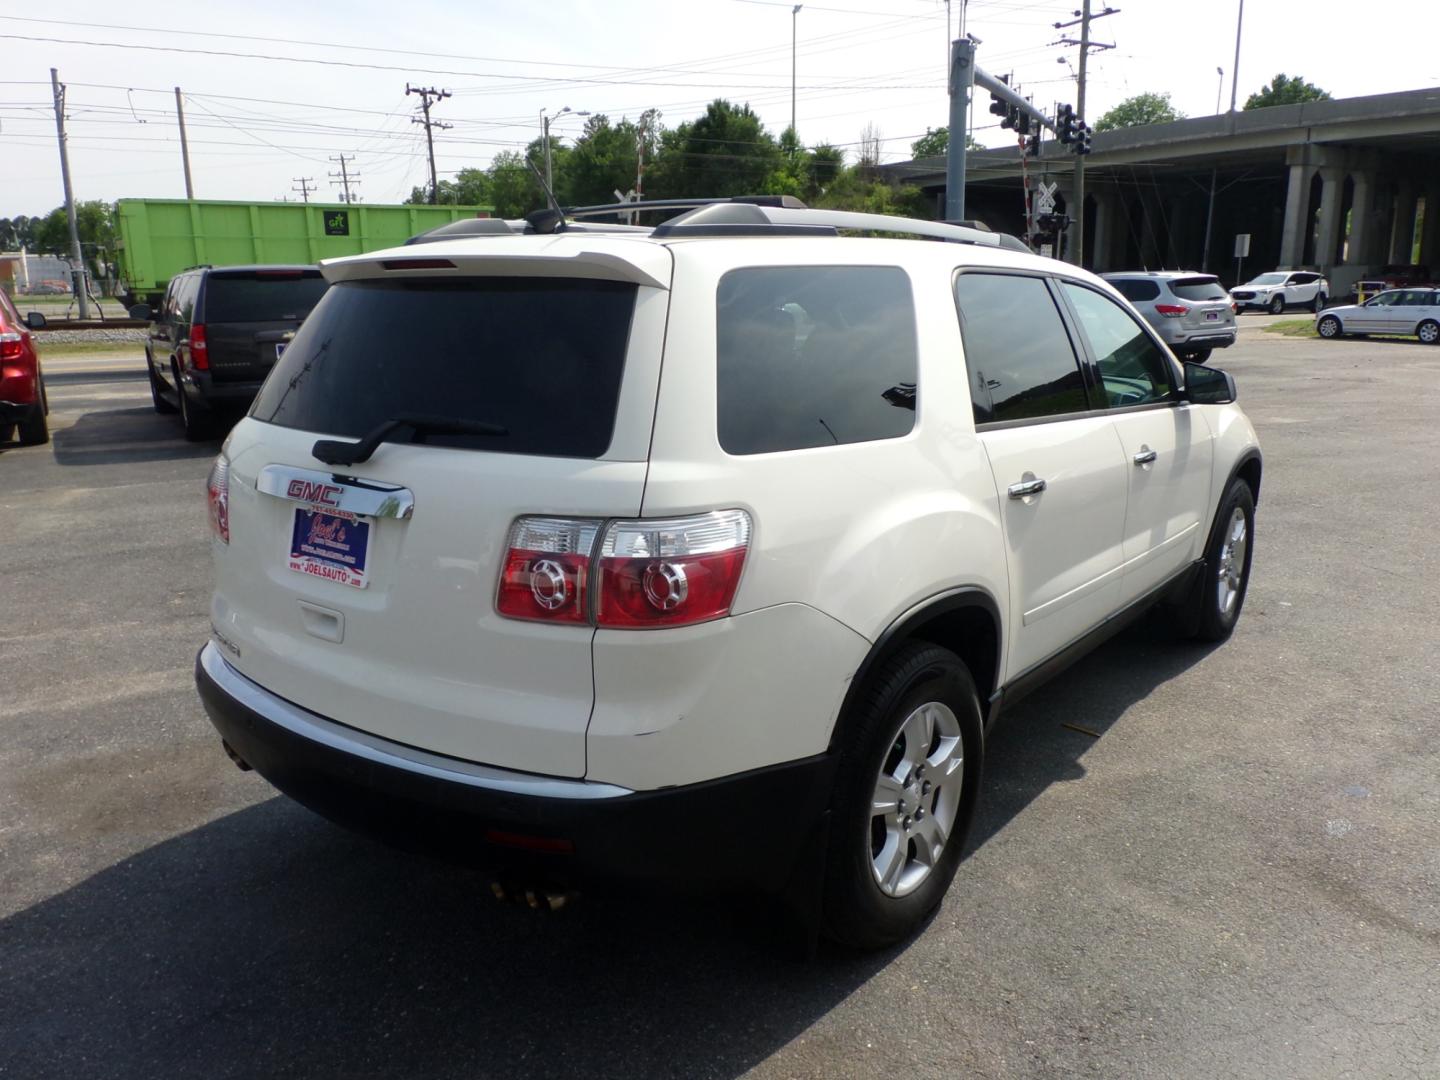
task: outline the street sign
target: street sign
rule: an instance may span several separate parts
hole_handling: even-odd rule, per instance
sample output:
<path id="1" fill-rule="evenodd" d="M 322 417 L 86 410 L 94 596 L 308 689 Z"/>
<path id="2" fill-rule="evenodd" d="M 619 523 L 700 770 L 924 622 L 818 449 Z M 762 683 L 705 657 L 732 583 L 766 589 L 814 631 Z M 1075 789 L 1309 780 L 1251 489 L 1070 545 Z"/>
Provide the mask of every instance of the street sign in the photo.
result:
<path id="1" fill-rule="evenodd" d="M 1055 196 L 1058 186 L 1058 182 L 1051 182 L 1037 185 L 1035 197 L 1034 211 L 1037 215 L 1050 213 L 1054 211 L 1055 205 Z"/>
<path id="2" fill-rule="evenodd" d="M 1246 233 L 1244 234 L 1236 234 L 1235 243 L 1234 257 L 1238 259 L 1246 257 L 1250 254 L 1250 250 L 1251 234 Z"/>

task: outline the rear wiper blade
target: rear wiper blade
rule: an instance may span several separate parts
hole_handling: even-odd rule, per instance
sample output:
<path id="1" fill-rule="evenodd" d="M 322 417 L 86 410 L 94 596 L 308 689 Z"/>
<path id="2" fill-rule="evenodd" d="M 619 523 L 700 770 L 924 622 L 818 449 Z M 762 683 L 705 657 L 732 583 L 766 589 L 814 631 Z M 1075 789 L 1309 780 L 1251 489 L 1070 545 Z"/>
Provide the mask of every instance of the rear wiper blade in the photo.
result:
<path id="1" fill-rule="evenodd" d="M 404 430 L 408 430 L 411 436 L 430 434 L 505 436 L 509 434 L 509 428 L 489 422 L 413 414 L 402 414 L 382 422 L 356 442 L 323 439 L 316 442 L 312 449 L 313 456 L 323 462 L 333 465 L 350 465 L 368 460 L 383 441 L 401 441 L 391 437 Z"/>

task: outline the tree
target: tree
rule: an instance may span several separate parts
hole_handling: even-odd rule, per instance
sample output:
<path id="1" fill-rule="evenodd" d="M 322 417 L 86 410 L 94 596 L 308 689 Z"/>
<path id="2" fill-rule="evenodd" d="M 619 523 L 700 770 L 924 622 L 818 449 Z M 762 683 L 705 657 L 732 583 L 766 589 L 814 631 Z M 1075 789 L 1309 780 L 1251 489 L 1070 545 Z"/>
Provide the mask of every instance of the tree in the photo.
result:
<path id="1" fill-rule="evenodd" d="M 113 204 L 100 200 L 88 200 L 76 203 L 77 232 L 87 258 L 95 257 L 96 249 L 103 249 L 112 260 L 117 246 L 117 232 Z M 42 219 L 32 219 L 34 246 L 38 251 L 49 254 L 69 255 L 71 249 L 66 209 L 62 206 L 54 209 Z"/>
<path id="2" fill-rule="evenodd" d="M 636 181 L 641 141 L 645 141 L 647 161 L 654 153 L 654 117 L 646 113 L 638 124 L 625 117 L 613 125 L 604 114 L 591 115 L 566 160 L 566 188 L 570 202 L 575 205 L 592 205 L 614 202 L 616 190 L 623 193 L 633 189 Z"/>
<path id="3" fill-rule="evenodd" d="M 489 176 L 484 170 L 468 166 L 458 171 L 453 180 L 439 180 L 436 203 L 443 205 L 489 205 Z M 429 192 L 425 187 L 415 186 L 406 202 L 410 204 L 429 204 Z"/>
<path id="4" fill-rule="evenodd" d="M 713 101 L 702 116 L 665 132 L 660 136 L 655 169 L 646 175 L 654 181 L 647 193 L 660 197 L 731 196 L 764 192 L 767 181 L 783 166 L 783 156 L 777 142 L 748 105 L 736 106 L 723 99 Z"/>
<path id="5" fill-rule="evenodd" d="M 1174 107 L 1169 93 L 1146 92 L 1127 98 L 1101 116 L 1094 125 L 1094 130 L 1100 132 L 1176 121 L 1186 117 Z"/>
<path id="6" fill-rule="evenodd" d="M 822 193 L 840 176 L 844 169 L 844 150 L 829 144 L 821 144 L 811 148 L 805 164 L 807 185 L 805 197 L 809 200 Z"/>
<path id="7" fill-rule="evenodd" d="M 496 216 L 503 218 L 518 218 L 544 205 L 544 196 L 521 155 L 515 152 L 504 151 L 496 155 L 487 171 L 490 187 L 490 199 Z"/>
<path id="8" fill-rule="evenodd" d="M 874 170 L 879 165 L 883 141 L 880 130 L 873 122 L 867 122 L 861 133 L 859 144 L 857 167 L 868 174 Z"/>
<path id="9" fill-rule="evenodd" d="M 918 158 L 944 156 L 948 151 L 949 131 L 947 125 L 932 130 L 927 126 L 926 134 L 911 144 L 912 158 Z M 967 152 L 981 150 L 985 148 L 967 132 L 966 143 Z"/>
<path id="10" fill-rule="evenodd" d="M 22 214 L 12 218 L 0 218 L 0 251 L 16 251 L 22 248 L 33 250 L 37 245 L 36 230 L 42 219 L 30 217 Z"/>
<path id="11" fill-rule="evenodd" d="M 1243 107 L 1245 111 L 1278 105 L 1299 104 L 1312 101 L 1322 101 L 1332 99 L 1329 93 L 1297 76 L 1287 76 L 1283 74 L 1277 74 L 1272 81 L 1247 99 Z"/>

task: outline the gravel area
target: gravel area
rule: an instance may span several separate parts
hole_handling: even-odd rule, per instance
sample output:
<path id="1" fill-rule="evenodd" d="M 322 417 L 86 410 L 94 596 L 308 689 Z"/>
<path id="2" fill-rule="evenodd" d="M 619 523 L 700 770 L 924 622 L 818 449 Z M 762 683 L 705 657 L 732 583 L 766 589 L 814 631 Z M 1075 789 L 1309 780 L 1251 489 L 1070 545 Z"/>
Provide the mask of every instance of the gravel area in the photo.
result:
<path id="1" fill-rule="evenodd" d="M 146 328 L 131 328 L 44 331 L 37 335 L 37 340 L 42 350 L 46 344 L 100 343 L 142 345 L 146 338 Z"/>

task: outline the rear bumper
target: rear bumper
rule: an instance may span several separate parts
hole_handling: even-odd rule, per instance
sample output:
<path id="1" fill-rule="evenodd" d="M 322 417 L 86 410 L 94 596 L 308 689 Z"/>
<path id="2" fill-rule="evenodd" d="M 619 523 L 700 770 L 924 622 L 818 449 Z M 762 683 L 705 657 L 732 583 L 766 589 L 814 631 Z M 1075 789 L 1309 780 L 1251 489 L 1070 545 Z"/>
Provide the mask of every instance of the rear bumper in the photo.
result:
<path id="1" fill-rule="evenodd" d="M 198 653 L 195 672 L 198 691 L 211 722 L 235 753 L 281 791 L 335 822 L 407 847 L 488 865 L 516 864 L 562 881 L 596 878 L 782 888 L 828 805 L 834 760 L 824 755 L 694 785 L 637 792 L 619 786 L 498 769 L 426 752 L 349 728 L 279 698 L 233 669 L 212 641 Z"/>
<path id="2" fill-rule="evenodd" d="M 0 423 L 10 424 L 27 422 L 33 419 L 41 408 L 38 402 L 23 404 L 8 401 L 0 400 Z"/>
<path id="3" fill-rule="evenodd" d="M 1171 342 L 1172 346 L 1218 348 L 1227 348 L 1235 343 L 1237 331 L 1232 328 L 1221 332 L 1199 330 L 1178 334 L 1176 340 Z"/>
<path id="4" fill-rule="evenodd" d="M 212 373 L 207 371 L 190 371 L 183 375 L 183 390 L 190 398 L 192 402 L 218 410 L 232 411 L 247 408 L 257 395 L 264 380 L 230 381 L 216 381 Z"/>

